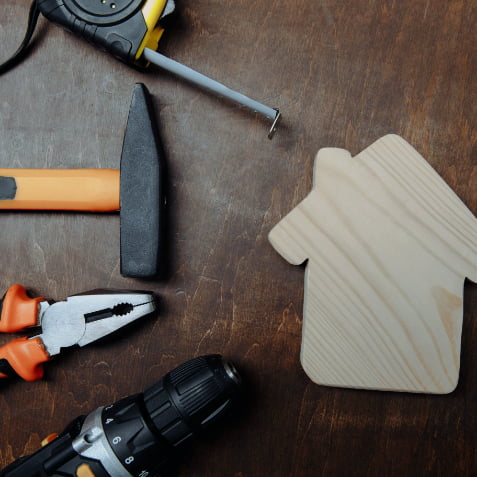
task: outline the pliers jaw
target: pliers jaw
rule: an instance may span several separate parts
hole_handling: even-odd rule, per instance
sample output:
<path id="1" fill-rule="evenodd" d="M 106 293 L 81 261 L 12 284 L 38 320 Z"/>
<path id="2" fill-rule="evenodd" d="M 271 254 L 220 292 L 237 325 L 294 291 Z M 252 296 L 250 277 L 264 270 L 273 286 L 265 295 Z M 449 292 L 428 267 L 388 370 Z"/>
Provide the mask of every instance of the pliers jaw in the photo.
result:
<path id="1" fill-rule="evenodd" d="M 154 312 L 156 308 L 156 303 L 153 295 L 148 293 L 132 292 L 124 292 L 112 294 L 85 294 L 68 297 L 66 301 L 53 303 L 46 311 L 41 322 L 42 333 L 36 337 L 41 339 L 49 355 L 53 356 L 60 353 L 61 349 L 77 345 L 81 347 L 100 339 L 137 320 Z"/>

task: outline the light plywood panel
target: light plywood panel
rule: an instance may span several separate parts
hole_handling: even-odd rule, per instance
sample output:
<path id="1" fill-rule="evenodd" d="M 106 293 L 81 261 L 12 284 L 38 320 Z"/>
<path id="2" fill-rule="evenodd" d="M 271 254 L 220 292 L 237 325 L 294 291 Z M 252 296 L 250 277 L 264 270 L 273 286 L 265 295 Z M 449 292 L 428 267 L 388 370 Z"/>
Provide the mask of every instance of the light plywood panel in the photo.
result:
<path id="1" fill-rule="evenodd" d="M 268 237 L 274 248 L 293 265 L 308 261 L 306 268 L 301 362 L 308 376 L 316 383 L 333 386 L 416 392 L 447 393 L 454 389 L 458 381 L 463 308 L 463 285 L 465 277 L 477 282 L 477 220 L 422 156 L 400 136 L 387 135 L 353 158 L 346 150 L 332 148 L 320 149 L 315 160 L 313 189 L 307 197 L 272 229 Z"/>

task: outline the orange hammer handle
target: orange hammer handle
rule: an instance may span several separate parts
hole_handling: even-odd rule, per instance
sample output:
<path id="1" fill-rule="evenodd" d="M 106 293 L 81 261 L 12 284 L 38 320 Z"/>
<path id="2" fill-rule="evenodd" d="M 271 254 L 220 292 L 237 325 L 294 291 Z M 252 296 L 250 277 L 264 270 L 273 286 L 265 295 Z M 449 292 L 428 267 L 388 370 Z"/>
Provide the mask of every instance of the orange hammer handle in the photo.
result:
<path id="1" fill-rule="evenodd" d="M 19 331 L 25 328 L 38 325 L 38 319 L 39 303 L 46 300 L 44 297 L 31 298 L 27 296 L 26 289 L 21 285 L 15 284 L 8 289 L 4 297 L 0 302 L 0 332 L 14 332 Z"/>
<path id="2" fill-rule="evenodd" d="M 0 209 L 45 210 L 76 210 L 96 212 L 107 212 L 119 210 L 120 176 L 120 171 L 108 169 L 0 169 Z"/>
<path id="3" fill-rule="evenodd" d="M 31 339 L 25 338 L 19 338 L 8 343 L 0 348 L 0 378 L 5 378 L 14 376 L 15 374 L 27 381 L 34 381 L 43 378 L 43 368 L 40 363 L 47 362 L 50 358 L 44 347 L 40 338 L 35 338 Z"/>

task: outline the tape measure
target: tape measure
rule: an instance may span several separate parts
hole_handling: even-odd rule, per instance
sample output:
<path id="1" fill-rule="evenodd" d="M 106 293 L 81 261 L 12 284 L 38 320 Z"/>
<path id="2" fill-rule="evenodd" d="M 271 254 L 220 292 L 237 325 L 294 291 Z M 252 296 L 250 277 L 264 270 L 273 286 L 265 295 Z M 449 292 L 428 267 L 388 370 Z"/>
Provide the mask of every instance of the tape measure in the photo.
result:
<path id="1" fill-rule="evenodd" d="M 159 21 L 174 11 L 175 7 L 172 0 L 37 0 L 38 9 L 48 20 L 59 25 L 122 60 L 128 63 L 145 64 L 140 61 L 145 47 L 156 50 L 164 30 Z"/>

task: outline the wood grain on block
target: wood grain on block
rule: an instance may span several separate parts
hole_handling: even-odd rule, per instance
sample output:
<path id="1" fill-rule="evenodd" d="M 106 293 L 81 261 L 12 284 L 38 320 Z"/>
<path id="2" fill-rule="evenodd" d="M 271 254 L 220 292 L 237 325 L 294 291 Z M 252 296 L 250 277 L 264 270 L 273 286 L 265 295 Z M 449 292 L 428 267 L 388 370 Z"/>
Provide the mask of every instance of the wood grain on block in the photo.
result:
<path id="1" fill-rule="evenodd" d="M 314 382 L 325 385 L 385 390 L 437 393 L 450 393 L 458 382 L 463 308 L 463 284 L 466 277 L 477 282 L 477 221 L 473 215 L 422 156 L 400 136 L 387 135 L 353 158 L 346 150 L 330 148 L 320 150 L 315 160 L 313 189 L 307 197 L 272 229 L 268 237 L 275 249 L 292 264 L 301 264 L 306 260 L 303 330 L 301 356 L 302 367 Z"/>

